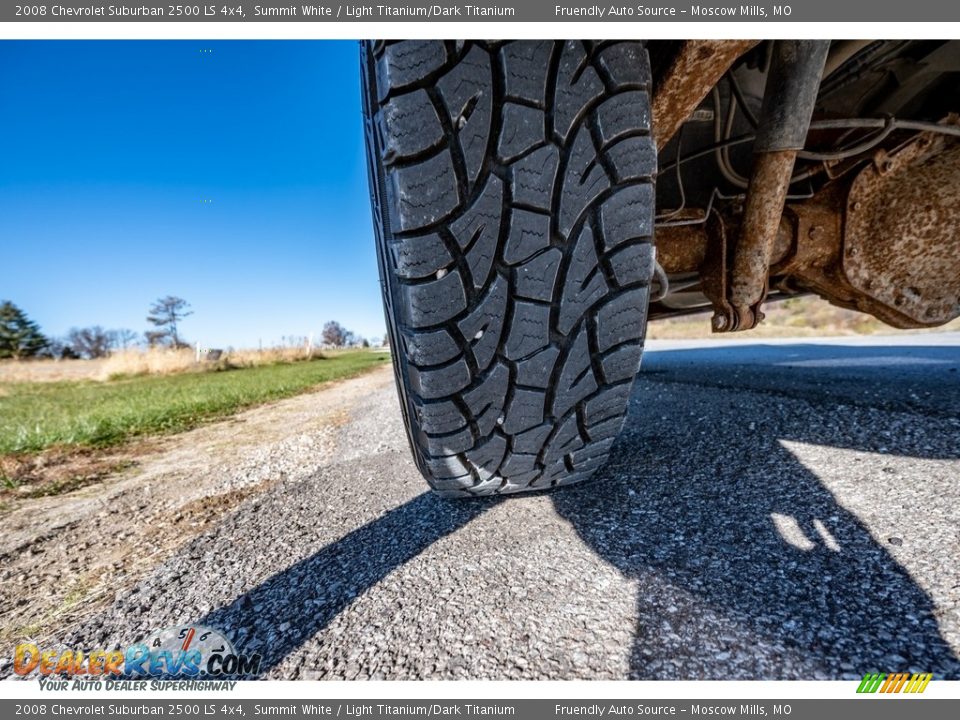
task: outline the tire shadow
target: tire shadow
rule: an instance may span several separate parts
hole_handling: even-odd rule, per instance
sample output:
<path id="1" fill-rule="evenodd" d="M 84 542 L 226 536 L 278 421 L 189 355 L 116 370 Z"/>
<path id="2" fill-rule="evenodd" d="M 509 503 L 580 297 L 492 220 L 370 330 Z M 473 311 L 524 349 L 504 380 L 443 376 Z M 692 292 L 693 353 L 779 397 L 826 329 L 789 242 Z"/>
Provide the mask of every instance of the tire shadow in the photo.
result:
<path id="1" fill-rule="evenodd" d="M 714 349 L 651 353 L 636 386 L 629 417 L 607 465 L 593 482 L 554 494 L 554 506 L 598 555 L 638 583 L 636 640 L 631 654 L 631 676 L 636 679 L 817 678 L 860 678 L 866 672 L 933 672 L 936 678 L 960 678 L 960 661 L 940 633 L 933 601 L 888 551 L 787 448 L 790 442 L 919 458 L 956 459 L 957 443 L 947 452 L 932 449 L 929 434 L 946 431 L 936 409 L 959 400 L 956 380 L 946 387 L 928 373 L 893 372 L 889 363 L 863 363 L 884 353 L 859 347 L 790 346 L 781 349 L 795 360 L 791 366 L 718 361 Z M 931 381 L 940 390 L 928 400 L 930 413 L 914 417 L 921 430 L 876 426 L 891 417 L 875 411 L 870 394 L 841 381 L 830 368 L 856 366 L 852 381 L 883 386 L 897 379 L 893 400 L 905 399 L 903 410 L 916 412 Z M 946 362 L 937 370 L 946 374 L 958 358 L 958 349 L 915 349 L 914 357 Z M 932 563 L 943 562 L 943 572 L 955 572 L 957 558 L 935 555 L 950 548 L 926 548 Z M 865 482 L 852 454 L 840 475 L 849 483 Z M 793 391 L 815 397 L 815 404 L 783 403 Z M 763 356 L 766 351 L 748 346 L 737 349 L 745 358 Z M 751 388 L 733 395 L 724 388 Z M 894 514 L 913 509 L 898 505 Z"/>
<path id="2" fill-rule="evenodd" d="M 628 419 L 606 467 L 589 483 L 551 493 L 554 506 L 593 552 L 638 584 L 636 638 L 630 655 L 632 679 L 858 678 L 866 672 L 929 671 L 937 678 L 960 678 L 960 661 L 940 633 L 933 600 L 873 535 L 789 449 L 788 442 L 917 458 L 956 459 L 958 443 L 929 444 L 930 434 L 954 426 L 938 410 L 959 400 L 957 384 L 943 383 L 959 351 L 930 353 L 937 363 L 916 374 L 884 359 L 866 367 L 861 360 L 881 358 L 861 348 L 786 346 L 766 362 L 763 347 L 741 350 L 753 364 L 717 357 L 714 350 L 650 353 L 636 387 Z M 261 653 L 261 677 L 332 622 L 353 600 L 435 543 L 507 499 L 447 500 L 427 491 L 299 561 L 195 622 L 217 628 L 243 629 L 241 651 Z M 912 412 L 923 433 L 876 425 L 890 420 L 890 410 Z M 870 482 L 854 464 L 837 474 L 851 484 Z M 944 567 L 956 566 L 956 558 L 944 556 Z M 793 362 L 786 365 L 776 359 L 782 351 Z M 909 513 L 909 507 L 897 507 L 891 514 Z M 893 394 L 881 391 L 895 381 Z"/>
<path id="3" fill-rule="evenodd" d="M 260 653 L 261 661 L 258 676 L 263 676 L 290 654 L 328 625 L 357 597 L 441 539 L 459 529 L 500 502 L 494 499 L 465 502 L 445 499 L 428 491 L 389 511 L 376 520 L 358 528 L 314 554 L 292 565 L 246 592 L 229 604 L 214 610 L 199 620 L 197 624 L 220 628 L 243 628 L 245 639 L 239 651 Z"/>

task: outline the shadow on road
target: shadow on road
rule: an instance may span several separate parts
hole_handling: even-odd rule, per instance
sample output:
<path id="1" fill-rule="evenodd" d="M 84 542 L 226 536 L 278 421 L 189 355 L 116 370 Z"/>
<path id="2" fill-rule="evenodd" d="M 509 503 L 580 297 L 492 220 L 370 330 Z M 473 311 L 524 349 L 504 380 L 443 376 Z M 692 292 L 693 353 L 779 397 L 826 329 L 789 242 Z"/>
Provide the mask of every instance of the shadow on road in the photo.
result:
<path id="1" fill-rule="evenodd" d="M 638 582 L 638 621 L 631 663 L 633 678 L 723 678 L 735 663 L 738 677 L 855 677 L 867 671 L 933 671 L 936 677 L 960 677 L 960 663 L 939 632 L 932 601 L 858 519 L 839 505 L 829 490 L 783 445 L 783 440 L 917 457 L 937 456 L 915 435 L 879 434 L 863 420 L 871 401 L 870 387 L 898 382 L 893 399 L 914 409 L 958 402 L 956 387 L 930 397 L 930 378 L 912 363 L 863 363 L 884 356 L 884 349 L 795 346 L 740 346 L 732 359 L 713 349 L 651 353 L 635 391 L 630 418 L 608 464 L 594 482 L 552 494 L 554 506 L 598 556 Z M 281 572 L 198 622 L 215 627 L 248 628 L 247 638 L 258 638 L 263 674 L 331 622 L 353 599 L 440 539 L 461 528 L 493 506 L 495 501 L 448 501 L 426 492 Z M 946 377 L 957 360 L 958 348 L 911 349 L 914 358 L 936 360 L 927 367 Z M 817 401 L 801 414 L 777 397 L 792 394 Z M 763 652 L 744 651 L 743 638 L 764 642 Z M 745 387 L 762 394 L 748 399 L 723 390 Z"/>
<path id="2" fill-rule="evenodd" d="M 294 564 L 238 598 L 230 605 L 216 609 L 200 620 L 198 624 L 221 628 L 243 628 L 248 639 L 239 649 L 262 654 L 260 673 L 264 674 L 325 627 L 358 596 L 439 540 L 459 529 L 498 503 L 499 499 L 462 502 L 447 500 L 431 492 L 425 492 L 372 522 L 357 529 L 311 556 Z M 269 608 L 268 613 L 257 608 Z"/>
<path id="3" fill-rule="evenodd" d="M 959 348 L 869 348 L 808 345 L 748 346 L 651 353 L 644 366 L 656 372 L 639 378 L 625 432 L 598 478 L 604 491 L 591 484 L 553 495 L 555 506 L 597 554 L 639 582 L 638 623 L 631 663 L 634 678 L 725 677 L 734 662 L 740 674 L 774 678 L 795 673 L 856 677 L 869 670 L 932 672 L 938 677 L 960 677 L 960 662 L 940 634 L 931 599 L 855 516 L 840 506 L 829 490 L 782 444 L 787 441 L 913 457 L 958 457 L 957 445 L 932 447 L 929 436 L 878 426 L 869 406 L 877 401 L 935 410 L 958 399 L 957 377 L 936 378 L 957 366 Z M 691 597 L 700 608 L 705 600 L 715 616 L 742 634 L 764 639 L 765 652 L 733 658 L 714 632 L 704 632 L 702 616 L 677 607 L 664 609 L 654 594 L 665 583 Z M 651 662 L 650 642 L 674 644 L 671 663 Z M 805 413 L 783 406 L 779 397 L 796 394 L 816 402 Z M 741 406 L 742 397 L 721 390 L 732 387 L 770 393 Z M 885 387 L 892 392 L 875 397 L 872 386 Z M 799 667 L 789 667 L 790 657 L 803 657 Z M 664 658 L 662 646 L 652 657 Z"/>

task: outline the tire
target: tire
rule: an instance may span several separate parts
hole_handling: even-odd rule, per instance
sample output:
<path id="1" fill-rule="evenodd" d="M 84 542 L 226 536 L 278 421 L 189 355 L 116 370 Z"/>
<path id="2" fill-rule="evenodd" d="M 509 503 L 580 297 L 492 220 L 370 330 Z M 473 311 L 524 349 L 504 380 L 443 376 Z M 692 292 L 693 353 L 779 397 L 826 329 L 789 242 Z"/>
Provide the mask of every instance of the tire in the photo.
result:
<path id="1" fill-rule="evenodd" d="M 361 51 L 368 159 L 381 280 L 401 405 L 416 463 L 432 488 L 447 496 L 486 495 L 543 489 L 585 480 L 602 466 L 622 425 L 642 349 L 654 255 L 652 241 L 656 153 L 650 132 L 650 69 L 645 47 L 639 42 L 598 43 L 541 41 L 501 43 L 405 41 L 393 43 L 366 42 Z"/>

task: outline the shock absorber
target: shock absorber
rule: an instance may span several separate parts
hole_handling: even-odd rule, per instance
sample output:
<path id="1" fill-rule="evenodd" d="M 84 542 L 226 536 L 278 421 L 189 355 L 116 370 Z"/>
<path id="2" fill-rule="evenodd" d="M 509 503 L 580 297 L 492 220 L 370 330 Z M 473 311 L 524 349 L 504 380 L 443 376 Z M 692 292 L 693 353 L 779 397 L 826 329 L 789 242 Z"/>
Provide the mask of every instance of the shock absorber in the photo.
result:
<path id="1" fill-rule="evenodd" d="M 763 318 L 760 307 L 766 296 L 770 260 L 794 169 L 797 154 L 804 146 L 815 104 L 830 42 L 817 40 L 775 41 L 753 150 L 754 156 L 739 235 L 734 248 L 728 316 L 715 318 L 713 328 L 719 332 L 752 329 Z"/>

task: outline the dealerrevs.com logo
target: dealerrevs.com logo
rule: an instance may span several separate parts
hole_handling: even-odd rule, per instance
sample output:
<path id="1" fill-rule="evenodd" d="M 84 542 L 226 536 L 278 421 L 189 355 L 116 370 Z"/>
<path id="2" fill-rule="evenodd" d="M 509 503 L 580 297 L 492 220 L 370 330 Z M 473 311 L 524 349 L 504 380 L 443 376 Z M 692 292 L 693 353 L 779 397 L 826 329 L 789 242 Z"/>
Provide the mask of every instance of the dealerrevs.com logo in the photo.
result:
<path id="1" fill-rule="evenodd" d="M 916 694 L 924 692 L 932 677 L 932 673 L 866 673 L 857 689 L 856 693 L 882 693 L 886 694 L 899 693 Z"/>
<path id="2" fill-rule="evenodd" d="M 20 644 L 15 648 L 13 671 L 20 676 L 36 675 L 42 678 L 84 679 L 88 678 L 119 679 L 167 678 L 208 679 L 256 675 L 259 671 L 262 656 L 238 653 L 231 642 L 219 630 L 199 625 L 185 625 L 162 629 L 124 649 L 86 651 L 74 649 L 42 649 L 31 643 Z"/>

